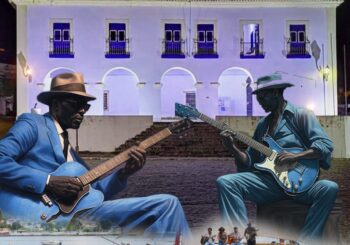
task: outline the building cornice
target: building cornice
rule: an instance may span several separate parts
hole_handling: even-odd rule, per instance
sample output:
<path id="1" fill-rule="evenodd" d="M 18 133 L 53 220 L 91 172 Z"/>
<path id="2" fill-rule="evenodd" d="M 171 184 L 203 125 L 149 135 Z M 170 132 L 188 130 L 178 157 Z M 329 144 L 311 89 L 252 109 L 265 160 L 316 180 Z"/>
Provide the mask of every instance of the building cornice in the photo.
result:
<path id="1" fill-rule="evenodd" d="M 344 0 L 278 0 L 280 1 L 274 0 L 153 0 L 149 1 L 143 0 L 7 0 L 11 3 L 18 5 L 40 5 L 75 6 L 79 5 L 102 6 L 157 6 L 180 7 L 202 7 L 225 8 L 255 8 L 266 7 L 270 8 L 277 7 L 277 8 L 284 7 L 295 7 L 326 8 L 334 8 L 341 4 Z"/>

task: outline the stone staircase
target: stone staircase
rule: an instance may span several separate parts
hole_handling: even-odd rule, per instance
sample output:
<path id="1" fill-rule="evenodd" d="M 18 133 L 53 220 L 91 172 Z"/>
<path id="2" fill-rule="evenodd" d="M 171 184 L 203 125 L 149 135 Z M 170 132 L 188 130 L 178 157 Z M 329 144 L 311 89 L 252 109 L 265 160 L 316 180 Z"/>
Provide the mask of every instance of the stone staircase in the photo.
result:
<path id="1" fill-rule="evenodd" d="M 219 130 L 203 122 L 194 122 L 190 129 L 180 135 L 172 135 L 148 149 L 146 154 L 150 156 L 169 157 L 231 157 L 231 155 L 223 145 L 221 139 Z M 156 133 L 170 125 L 170 123 L 164 122 L 155 122 L 153 125 L 134 137 L 128 140 L 122 145 L 115 149 L 115 153 L 119 153 Z M 246 149 L 244 144 L 238 145 L 242 149 Z"/>

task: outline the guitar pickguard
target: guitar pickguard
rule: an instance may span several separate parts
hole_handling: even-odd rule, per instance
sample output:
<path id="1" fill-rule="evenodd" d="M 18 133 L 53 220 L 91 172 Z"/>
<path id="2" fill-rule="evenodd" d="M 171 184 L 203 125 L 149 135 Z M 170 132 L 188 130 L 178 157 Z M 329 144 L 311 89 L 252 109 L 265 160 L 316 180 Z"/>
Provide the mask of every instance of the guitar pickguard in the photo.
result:
<path id="1" fill-rule="evenodd" d="M 257 169 L 271 173 L 276 180 L 279 185 L 284 189 L 287 194 L 292 195 L 298 194 L 303 192 L 309 189 L 318 178 L 319 170 L 318 161 L 314 160 L 302 160 L 288 164 L 280 165 L 275 164 L 275 160 L 278 154 L 285 151 L 296 153 L 303 151 L 303 149 L 297 148 L 292 148 L 286 149 L 282 148 L 270 137 L 265 137 L 265 141 L 268 143 L 269 147 L 273 152 L 270 157 L 268 157 L 261 163 L 254 164 Z"/>

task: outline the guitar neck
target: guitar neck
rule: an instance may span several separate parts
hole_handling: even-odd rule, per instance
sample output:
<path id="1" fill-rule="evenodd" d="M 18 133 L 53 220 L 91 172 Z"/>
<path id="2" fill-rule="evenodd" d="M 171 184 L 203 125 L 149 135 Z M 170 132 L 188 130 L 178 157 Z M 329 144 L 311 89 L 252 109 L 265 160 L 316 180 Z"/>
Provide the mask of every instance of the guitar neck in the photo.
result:
<path id="1" fill-rule="evenodd" d="M 209 117 L 201 113 L 198 117 L 201 120 L 206 122 L 222 131 L 226 130 L 230 131 L 235 134 L 235 138 L 256 150 L 269 157 L 272 153 L 272 150 L 252 138 L 238 132 L 234 132 L 229 126 L 224 123 L 220 122 Z"/>
<path id="2" fill-rule="evenodd" d="M 90 184 L 103 175 L 116 168 L 129 159 L 129 154 L 131 150 L 131 148 L 129 148 L 112 158 L 103 163 L 84 174 L 80 176 L 79 177 L 80 181 L 82 182 L 84 186 Z M 170 130 L 167 128 L 162 130 L 154 135 L 141 142 L 140 145 L 143 149 L 146 149 L 157 143 L 172 134 Z"/>

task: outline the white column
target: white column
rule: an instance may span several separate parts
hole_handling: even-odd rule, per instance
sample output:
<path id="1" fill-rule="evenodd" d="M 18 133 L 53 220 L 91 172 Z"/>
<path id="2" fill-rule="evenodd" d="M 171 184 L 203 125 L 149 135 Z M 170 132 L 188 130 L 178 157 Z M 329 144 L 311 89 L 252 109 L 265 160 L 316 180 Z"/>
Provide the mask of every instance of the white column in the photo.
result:
<path id="1" fill-rule="evenodd" d="M 344 120 L 345 134 L 345 145 L 343 146 L 345 150 L 345 156 L 342 157 L 346 158 L 350 158 L 350 117 L 348 116 L 343 118 L 346 120 Z"/>
<path id="2" fill-rule="evenodd" d="M 28 102 L 29 94 L 29 84 L 28 79 L 24 75 L 23 58 L 21 63 L 17 58 L 17 116 L 25 112 L 29 112 Z M 27 6 L 21 5 L 16 5 L 17 13 L 17 56 L 18 58 L 21 52 L 26 60 L 27 58 Z"/>
<path id="3" fill-rule="evenodd" d="M 337 115 L 338 111 L 337 98 L 337 58 L 336 53 L 337 55 L 336 42 L 336 8 L 326 8 L 327 22 L 327 36 L 326 40 L 327 46 L 327 52 L 325 66 L 329 65 L 330 71 L 328 77 L 328 81 L 326 82 L 327 108 L 327 115 Z"/>

